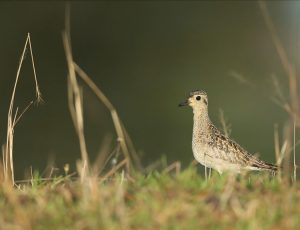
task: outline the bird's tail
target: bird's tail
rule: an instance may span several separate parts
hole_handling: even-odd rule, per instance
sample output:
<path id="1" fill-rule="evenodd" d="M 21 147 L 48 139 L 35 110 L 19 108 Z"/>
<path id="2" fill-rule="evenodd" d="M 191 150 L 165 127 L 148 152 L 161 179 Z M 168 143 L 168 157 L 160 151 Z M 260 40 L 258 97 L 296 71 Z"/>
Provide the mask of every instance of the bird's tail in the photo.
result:
<path id="1" fill-rule="evenodd" d="M 277 172 L 278 171 L 280 167 L 276 165 L 269 163 L 256 159 L 256 161 L 251 164 L 251 167 L 255 168 L 257 170 L 265 170 L 273 172 Z"/>

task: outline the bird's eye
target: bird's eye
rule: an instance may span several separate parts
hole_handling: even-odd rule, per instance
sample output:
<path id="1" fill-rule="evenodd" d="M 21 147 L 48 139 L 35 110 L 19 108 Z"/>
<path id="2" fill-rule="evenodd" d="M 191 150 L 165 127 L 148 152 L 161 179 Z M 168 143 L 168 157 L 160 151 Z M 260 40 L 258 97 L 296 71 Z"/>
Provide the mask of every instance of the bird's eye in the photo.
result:
<path id="1" fill-rule="evenodd" d="M 199 97 L 198 95 L 196 98 L 197 101 L 200 101 L 201 99 L 200 95 Z"/>

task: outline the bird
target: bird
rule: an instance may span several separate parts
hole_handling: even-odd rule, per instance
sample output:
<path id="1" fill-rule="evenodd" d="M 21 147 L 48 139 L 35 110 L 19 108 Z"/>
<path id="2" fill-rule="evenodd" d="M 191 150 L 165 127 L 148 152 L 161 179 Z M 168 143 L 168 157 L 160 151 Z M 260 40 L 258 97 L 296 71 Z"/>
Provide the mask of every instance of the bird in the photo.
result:
<path id="1" fill-rule="evenodd" d="M 199 163 L 208 168 L 211 168 L 215 170 L 220 174 L 226 172 L 235 173 L 237 174 L 249 171 L 268 171 L 274 173 L 278 170 L 278 166 L 266 162 L 251 154 L 233 140 L 226 136 L 214 126 L 209 117 L 208 110 L 208 96 L 206 92 L 202 90 L 195 90 L 190 92 L 186 100 L 179 104 L 179 107 L 186 106 L 192 107 L 193 111 L 193 122 L 192 145 L 192 149 L 194 157 Z"/>

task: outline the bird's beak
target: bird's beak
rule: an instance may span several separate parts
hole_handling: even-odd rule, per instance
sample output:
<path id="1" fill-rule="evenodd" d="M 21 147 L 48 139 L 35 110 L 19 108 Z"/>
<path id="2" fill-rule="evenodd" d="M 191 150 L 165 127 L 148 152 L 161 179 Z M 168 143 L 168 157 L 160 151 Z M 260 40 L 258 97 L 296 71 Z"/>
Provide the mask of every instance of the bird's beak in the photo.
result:
<path id="1" fill-rule="evenodd" d="M 184 106 L 188 106 L 189 104 L 189 102 L 187 98 L 186 100 L 182 102 L 177 106 L 181 107 Z"/>

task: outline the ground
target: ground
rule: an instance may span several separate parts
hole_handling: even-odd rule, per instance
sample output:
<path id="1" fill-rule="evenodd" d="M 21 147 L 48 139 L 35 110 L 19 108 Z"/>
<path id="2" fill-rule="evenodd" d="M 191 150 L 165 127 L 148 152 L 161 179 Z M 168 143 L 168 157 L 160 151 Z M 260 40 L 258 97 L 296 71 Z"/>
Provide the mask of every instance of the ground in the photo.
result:
<path id="1" fill-rule="evenodd" d="M 1 229 L 205 229 L 300 229 L 300 186 L 299 182 L 291 183 L 277 177 L 262 173 L 240 176 L 223 175 L 213 174 L 211 178 L 207 180 L 197 172 L 197 166 L 191 166 L 178 173 L 165 173 L 154 171 L 148 174 L 134 173 L 129 177 L 122 173 L 114 175 L 108 179 L 95 178 L 88 178 L 83 182 L 67 176 L 54 178 L 50 181 L 43 181 L 37 176 L 27 185 L 21 184 L 14 188 L 2 182 L 0 189 L 0 223 Z"/>

